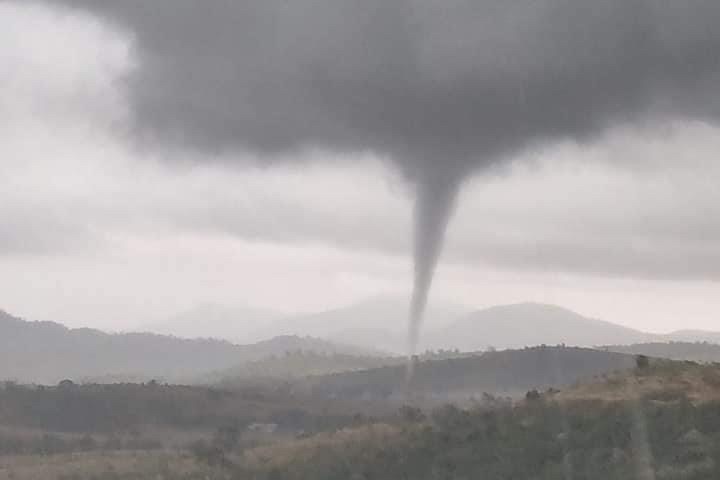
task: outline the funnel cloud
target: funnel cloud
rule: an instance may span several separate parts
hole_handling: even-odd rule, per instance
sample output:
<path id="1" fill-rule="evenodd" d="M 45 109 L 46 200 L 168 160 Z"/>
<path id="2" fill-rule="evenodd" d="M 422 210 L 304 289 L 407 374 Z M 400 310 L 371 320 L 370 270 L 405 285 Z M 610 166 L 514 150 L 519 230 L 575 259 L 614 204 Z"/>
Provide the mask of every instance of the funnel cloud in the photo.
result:
<path id="1" fill-rule="evenodd" d="M 92 12 L 132 37 L 138 65 L 124 86 L 132 107 L 132 128 L 141 144 L 213 154 L 237 151 L 256 151 L 260 162 L 290 161 L 287 154 L 311 147 L 340 152 L 372 151 L 388 158 L 416 188 L 415 227 L 415 291 L 411 304 L 410 343 L 414 346 L 447 223 L 463 179 L 493 164 L 509 161 L 517 152 L 559 140 L 591 141 L 615 126 L 688 118 L 715 121 L 720 113 L 720 29 L 720 3 L 715 0 L 514 0 L 451 0 L 438 3 L 426 0 L 265 0 L 261 2 L 233 0 L 196 1 L 192 0 L 51 0 L 70 8 Z"/>

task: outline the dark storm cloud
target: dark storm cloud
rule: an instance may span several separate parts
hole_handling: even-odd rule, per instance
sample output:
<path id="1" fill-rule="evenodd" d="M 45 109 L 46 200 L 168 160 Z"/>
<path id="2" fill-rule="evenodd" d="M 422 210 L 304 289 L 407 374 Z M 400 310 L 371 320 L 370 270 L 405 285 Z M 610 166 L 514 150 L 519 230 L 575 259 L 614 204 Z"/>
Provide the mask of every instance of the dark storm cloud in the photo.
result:
<path id="1" fill-rule="evenodd" d="M 588 1 L 569 0 L 399 1 L 375 0 L 272 0 L 256 1 L 218 0 L 200 2 L 193 0 L 64 0 L 68 4 L 90 10 L 121 26 L 134 35 L 139 55 L 139 68 L 128 82 L 139 133 L 154 140 L 214 151 L 241 148 L 277 153 L 311 145 L 341 150 L 369 149 L 390 155 L 410 177 L 462 175 L 506 153 L 541 140 L 562 137 L 586 138 L 611 125 L 635 120 L 649 113 L 715 114 L 709 93 L 716 93 L 720 45 L 720 3 L 714 0 L 624 0 Z"/>

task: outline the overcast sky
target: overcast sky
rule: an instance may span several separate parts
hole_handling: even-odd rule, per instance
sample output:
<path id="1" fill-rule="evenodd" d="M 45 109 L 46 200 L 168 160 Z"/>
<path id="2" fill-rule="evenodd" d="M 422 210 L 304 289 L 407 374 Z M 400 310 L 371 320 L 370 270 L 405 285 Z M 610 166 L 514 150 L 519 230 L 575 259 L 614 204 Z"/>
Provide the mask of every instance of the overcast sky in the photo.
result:
<path id="1" fill-rule="evenodd" d="M 319 148 L 276 154 L 274 165 L 253 161 L 253 153 L 143 148 L 134 141 L 128 127 L 131 104 L 123 85 L 139 64 L 132 35 L 100 18 L 30 3 L 1 2 L 0 13 L 0 308 L 21 316 L 110 329 L 125 329 L 206 302 L 249 306 L 289 312 L 325 309 L 382 294 L 409 295 L 412 274 L 412 191 L 400 170 L 381 153 L 359 149 L 350 154 Z M 720 329 L 720 161 L 720 128 L 700 121 L 674 120 L 651 126 L 619 126 L 581 143 L 565 139 L 519 153 L 505 167 L 486 170 L 466 181 L 450 226 L 432 297 L 475 307 L 522 301 L 550 302 L 596 317 L 651 331 L 691 328 Z"/>

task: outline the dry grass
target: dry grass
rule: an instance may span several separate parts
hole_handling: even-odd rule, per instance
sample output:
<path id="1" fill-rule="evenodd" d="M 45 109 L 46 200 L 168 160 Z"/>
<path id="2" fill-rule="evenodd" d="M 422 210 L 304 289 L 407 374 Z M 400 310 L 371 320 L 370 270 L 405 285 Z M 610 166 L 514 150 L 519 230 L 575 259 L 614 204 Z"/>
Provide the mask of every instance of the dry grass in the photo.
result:
<path id="1" fill-rule="evenodd" d="M 681 397 L 685 397 L 696 403 L 700 403 L 720 400 L 720 364 L 697 364 L 690 362 L 677 362 L 658 360 L 648 368 L 608 374 L 598 381 L 579 385 L 553 395 L 554 401 L 565 402 L 583 400 L 593 400 L 605 402 L 612 402 L 648 398 L 660 401 L 671 401 Z"/>
<path id="2" fill-rule="evenodd" d="M 402 430 L 398 427 L 386 424 L 374 424 L 351 429 L 345 429 L 332 433 L 323 433 L 310 437 L 252 449 L 245 452 L 243 458 L 243 465 L 250 469 L 257 469 L 280 468 L 291 462 L 312 462 L 314 457 L 320 454 L 326 456 L 331 452 L 345 453 L 365 448 L 369 445 L 380 448 L 395 444 L 402 438 Z"/>
<path id="3" fill-rule="evenodd" d="M 226 473 L 200 466 L 190 458 L 178 454 L 165 452 L 108 452 L 100 453 L 67 454 L 47 456 L 36 455 L 0 457 L 0 480 L 72 480 L 109 479 L 158 480 L 191 479 L 213 480 L 226 479 Z"/>

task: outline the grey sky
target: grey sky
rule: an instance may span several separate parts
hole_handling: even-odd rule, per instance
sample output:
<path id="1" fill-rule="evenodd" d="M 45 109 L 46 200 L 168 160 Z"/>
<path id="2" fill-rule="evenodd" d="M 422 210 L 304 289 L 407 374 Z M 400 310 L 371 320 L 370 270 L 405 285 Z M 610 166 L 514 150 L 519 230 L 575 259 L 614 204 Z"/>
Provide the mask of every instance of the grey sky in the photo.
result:
<path id="1" fill-rule="evenodd" d="M 266 169 L 264 154 L 202 149 L 163 151 L 139 148 L 128 131 L 135 99 L 123 87 L 140 59 L 125 31 L 84 14 L 75 16 L 39 5 L 0 4 L 0 28 L 5 38 L 0 47 L 0 125 L 0 307 L 29 316 L 56 317 L 74 324 L 123 327 L 207 300 L 293 310 L 324 308 L 386 291 L 407 293 L 411 269 L 409 262 L 412 194 L 401 173 L 369 150 L 345 154 L 325 149 L 273 153 L 274 166 Z M 716 285 L 720 272 L 718 179 L 720 167 L 715 158 L 720 142 L 716 126 L 678 118 L 661 126 L 614 127 L 580 143 L 569 140 L 550 143 L 514 157 L 514 164 L 476 176 L 465 188 L 450 228 L 436 295 L 477 306 L 527 299 L 556 302 L 586 313 L 652 330 L 694 326 L 713 329 L 720 309 Z M 199 146 L 228 143 L 235 133 L 203 128 Z M 462 62 L 438 70 L 444 72 L 465 68 Z M 434 45 L 441 52 L 449 38 Z M 684 105 L 700 108 L 693 98 Z"/>

